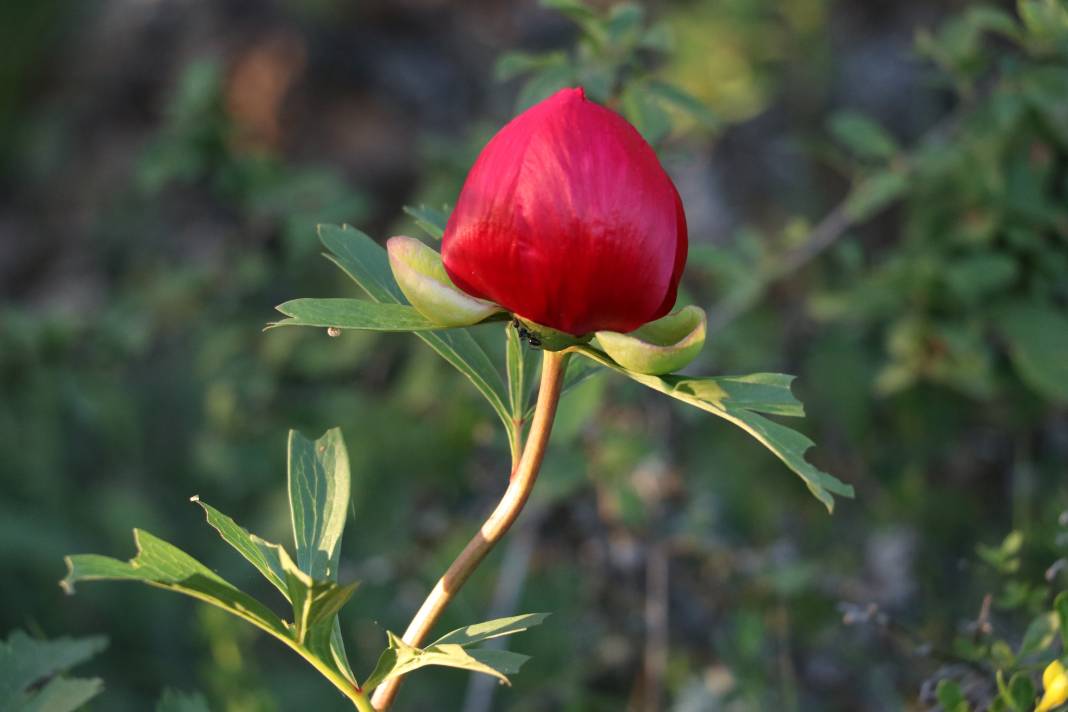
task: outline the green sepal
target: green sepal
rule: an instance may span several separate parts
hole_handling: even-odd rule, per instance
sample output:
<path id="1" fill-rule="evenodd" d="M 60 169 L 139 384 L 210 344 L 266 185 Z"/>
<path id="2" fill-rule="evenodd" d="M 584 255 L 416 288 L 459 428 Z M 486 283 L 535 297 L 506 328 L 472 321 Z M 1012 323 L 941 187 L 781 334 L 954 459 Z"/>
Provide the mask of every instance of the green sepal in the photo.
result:
<path id="1" fill-rule="evenodd" d="M 704 311 L 697 306 L 691 305 L 658 320 L 650 322 L 627 334 L 601 330 L 595 334 L 604 351 L 617 363 L 631 371 L 649 375 L 661 375 L 674 372 L 689 364 L 702 349 L 706 337 L 707 321 Z"/>
<path id="2" fill-rule="evenodd" d="M 387 252 L 391 269 L 398 285 L 409 302 L 426 318 L 442 326 L 453 327 L 469 326 L 482 321 L 501 309 L 496 304 L 472 297 L 459 289 L 453 284 L 444 267 L 440 254 L 419 240 L 410 237 L 396 236 L 387 240 Z"/>

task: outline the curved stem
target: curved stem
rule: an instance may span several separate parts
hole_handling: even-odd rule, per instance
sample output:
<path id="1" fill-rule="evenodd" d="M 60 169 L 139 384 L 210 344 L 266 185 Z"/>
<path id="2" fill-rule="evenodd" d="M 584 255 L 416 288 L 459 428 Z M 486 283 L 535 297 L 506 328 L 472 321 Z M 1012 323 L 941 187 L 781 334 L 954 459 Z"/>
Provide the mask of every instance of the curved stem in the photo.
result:
<path id="1" fill-rule="evenodd" d="M 504 495 L 490 516 L 437 583 L 412 620 L 403 637 L 404 642 L 414 646 L 420 646 L 433 625 L 464 583 L 493 547 L 504 535 L 518 516 L 531 492 L 544 457 L 562 387 L 564 373 L 568 357 L 568 353 L 545 351 L 544 356 L 538 398 L 526 444 Z M 372 701 L 377 711 L 387 710 L 396 694 L 401 678 L 395 676 L 376 689 Z"/>

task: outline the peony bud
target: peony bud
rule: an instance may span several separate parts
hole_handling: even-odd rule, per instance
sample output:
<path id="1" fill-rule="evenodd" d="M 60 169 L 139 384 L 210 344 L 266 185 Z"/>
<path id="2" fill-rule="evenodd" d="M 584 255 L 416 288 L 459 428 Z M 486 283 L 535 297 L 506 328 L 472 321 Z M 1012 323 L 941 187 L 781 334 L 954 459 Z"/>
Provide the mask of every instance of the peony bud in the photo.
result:
<path id="1" fill-rule="evenodd" d="M 581 88 L 562 90 L 516 117 L 489 141 L 471 170 L 444 233 L 442 254 L 444 265 L 453 282 L 468 294 L 497 303 L 525 321 L 579 337 L 601 330 L 627 332 L 667 314 L 675 303 L 677 287 L 687 256 L 687 230 L 681 199 L 653 151 L 636 130 L 615 112 L 587 100 Z"/>

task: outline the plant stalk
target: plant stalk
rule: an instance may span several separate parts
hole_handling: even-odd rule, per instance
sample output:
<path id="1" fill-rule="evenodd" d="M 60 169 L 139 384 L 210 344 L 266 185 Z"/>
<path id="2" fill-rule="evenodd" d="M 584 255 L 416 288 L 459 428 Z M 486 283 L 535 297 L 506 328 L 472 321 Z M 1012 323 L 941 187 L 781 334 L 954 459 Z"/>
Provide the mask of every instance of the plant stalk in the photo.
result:
<path id="1" fill-rule="evenodd" d="M 404 643 L 419 647 L 434 624 L 462 586 L 496 543 L 500 540 L 517 518 L 532 490 L 546 451 L 560 395 L 569 354 L 565 352 L 544 351 L 543 362 L 538 397 L 529 433 L 518 464 L 514 469 L 508 488 L 494 510 L 476 534 L 439 580 L 412 620 L 403 636 Z M 388 709 L 396 694 L 402 677 L 394 677 L 385 682 L 375 690 L 372 700 L 375 709 L 381 712 Z"/>

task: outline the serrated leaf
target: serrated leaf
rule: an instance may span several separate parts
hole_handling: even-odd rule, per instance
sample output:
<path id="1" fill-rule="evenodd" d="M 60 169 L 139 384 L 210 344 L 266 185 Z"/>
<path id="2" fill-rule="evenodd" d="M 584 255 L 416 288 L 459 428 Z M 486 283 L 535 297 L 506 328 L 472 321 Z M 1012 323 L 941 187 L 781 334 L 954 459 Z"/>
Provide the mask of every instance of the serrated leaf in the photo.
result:
<path id="1" fill-rule="evenodd" d="M 438 240 L 442 239 L 448 220 L 448 214 L 449 213 L 422 205 L 418 207 L 406 206 L 403 208 L 404 212 L 414 219 L 417 225 L 429 236 Z"/>
<path id="2" fill-rule="evenodd" d="M 281 559 L 280 546 L 266 541 L 250 533 L 228 516 L 197 498 L 192 499 L 204 509 L 208 523 L 219 533 L 221 537 L 243 556 L 250 563 L 289 600 L 289 592 Z"/>
<path id="3" fill-rule="evenodd" d="M 506 684 L 511 684 L 504 673 L 472 656 L 462 646 L 455 644 L 435 644 L 423 649 L 408 645 L 391 632 L 387 632 L 390 646 L 382 653 L 374 670 L 366 680 L 363 689 L 367 691 L 372 690 L 386 680 L 409 673 L 419 668 L 434 665 L 462 669 L 494 676 Z M 510 664 L 515 662 L 511 658 L 499 658 Z M 494 656 L 489 656 L 488 660 L 493 660 Z"/>
<path id="4" fill-rule="evenodd" d="M 289 318 L 269 324 L 268 328 L 291 326 L 334 327 L 344 329 L 396 332 L 440 330 L 446 327 L 429 320 L 413 307 L 407 305 L 379 303 L 358 299 L 336 298 L 302 298 L 289 301 L 277 306 L 277 310 Z"/>
<path id="5" fill-rule="evenodd" d="M 469 625 L 452 631 L 435 641 L 432 645 L 449 644 L 456 644 L 465 646 L 491 639 L 518 633 L 540 624 L 551 614 L 547 613 L 531 613 L 497 619 Z"/>
<path id="6" fill-rule="evenodd" d="M 804 435 L 762 416 L 761 412 L 783 415 L 798 415 L 800 406 L 789 392 L 789 378 L 778 374 L 756 374 L 752 376 L 697 379 L 678 376 L 653 376 L 635 373 L 622 368 L 602 352 L 589 346 L 575 347 L 579 353 L 646 386 L 732 422 L 754 437 L 800 477 L 814 496 L 833 513 L 835 495 L 852 498 L 854 494 L 853 488 L 808 462 L 803 455 L 814 443 Z M 738 400 L 733 400 L 732 394 L 738 394 Z M 764 393 L 763 397 L 757 398 L 756 393 Z"/>
<path id="7" fill-rule="evenodd" d="M 21 631 L 16 630 L 9 635 L 6 641 L 0 641 L 0 702 L 21 699 L 20 709 L 65 710 L 75 709 L 97 693 L 103 687 L 99 680 L 54 677 L 84 662 L 107 647 L 107 639 L 101 636 L 44 640 L 32 638 Z M 28 689 L 53 677 L 47 685 L 31 694 Z M 65 701 L 76 702 L 73 706 L 65 706 Z M 47 702 L 46 706 L 34 706 Z M 48 696 L 42 698 L 46 691 Z"/>
<path id="8" fill-rule="evenodd" d="M 899 152 L 899 146 L 892 136 L 881 126 L 871 118 L 855 112 L 847 111 L 834 114 L 829 123 L 829 129 L 836 139 L 850 151 L 861 158 L 885 160 L 891 158 Z"/>
<path id="9" fill-rule="evenodd" d="M 289 638 L 286 626 L 280 618 L 252 597 L 240 590 L 177 547 L 142 530 L 134 529 L 134 537 L 137 548 L 137 555 L 129 561 L 121 561 L 110 557 L 92 554 L 75 555 L 66 557 L 69 572 L 62 584 L 65 590 L 71 594 L 77 582 L 97 580 L 124 580 L 135 581 L 184 594 L 218 607 L 249 622 L 276 637 L 285 640 Z"/>
<path id="10" fill-rule="evenodd" d="M 392 275 L 385 250 L 364 233 L 349 226 L 340 227 L 323 225 L 319 229 L 320 239 L 331 253 L 328 257 L 356 282 L 373 301 L 385 303 L 404 304 L 405 300 Z M 509 409 L 506 404 L 508 397 L 506 387 L 499 371 L 495 368 L 484 350 L 465 329 L 455 329 L 439 332 L 413 332 L 421 339 L 471 381 L 475 387 L 491 405 L 505 427 L 509 443 L 514 443 L 514 427 Z"/>
<path id="11" fill-rule="evenodd" d="M 204 697 L 199 693 L 187 693 L 167 688 L 164 692 L 157 704 L 155 712 L 211 712 Z"/>

